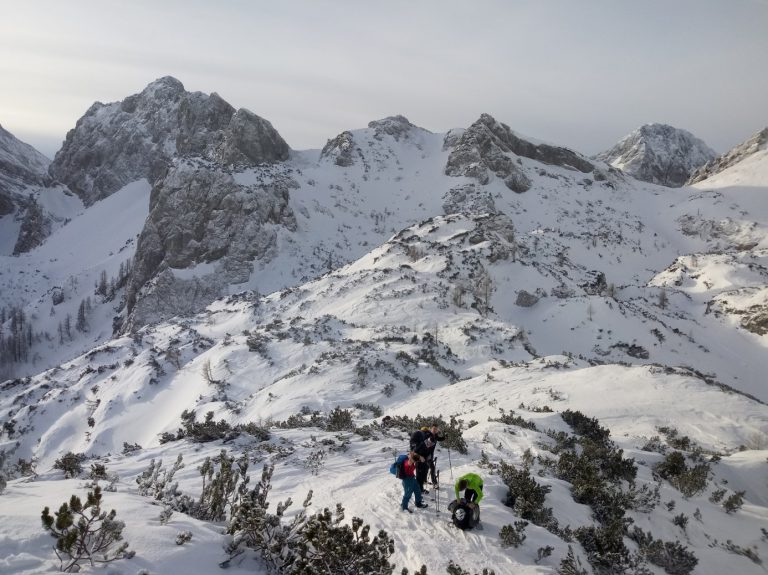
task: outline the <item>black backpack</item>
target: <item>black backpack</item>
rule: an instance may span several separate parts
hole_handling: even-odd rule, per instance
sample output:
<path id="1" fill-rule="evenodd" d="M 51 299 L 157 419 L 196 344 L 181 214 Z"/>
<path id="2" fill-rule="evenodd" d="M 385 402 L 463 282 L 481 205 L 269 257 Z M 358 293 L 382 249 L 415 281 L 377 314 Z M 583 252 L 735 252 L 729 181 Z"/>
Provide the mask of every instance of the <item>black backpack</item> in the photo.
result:
<path id="1" fill-rule="evenodd" d="M 478 513 L 467 504 L 455 501 L 449 505 L 449 508 L 452 512 L 452 523 L 458 528 L 462 530 L 468 530 L 474 528 L 478 522 Z"/>

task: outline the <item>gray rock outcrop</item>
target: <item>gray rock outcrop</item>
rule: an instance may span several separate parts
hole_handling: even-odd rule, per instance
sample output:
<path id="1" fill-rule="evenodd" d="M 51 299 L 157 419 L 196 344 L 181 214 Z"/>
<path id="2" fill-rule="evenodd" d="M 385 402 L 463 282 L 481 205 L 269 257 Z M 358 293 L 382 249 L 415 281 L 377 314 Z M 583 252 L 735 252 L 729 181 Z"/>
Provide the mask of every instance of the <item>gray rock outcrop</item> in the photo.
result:
<path id="1" fill-rule="evenodd" d="M 626 136 L 612 148 L 596 156 L 600 160 L 620 169 L 639 180 L 670 187 L 680 187 L 689 179 L 696 169 L 712 160 L 717 155 L 704 142 L 686 131 L 662 124 L 646 124 Z"/>
<path id="2" fill-rule="evenodd" d="M 515 304 L 520 307 L 528 308 L 534 306 L 539 301 L 539 297 L 524 290 L 520 290 L 518 293 Z"/>
<path id="3" fill-rule="evenodd" d="M 13 255 L 19 255 L 27 252 L 42 244 L 45 239 L 50 235 L 52 227 L 52 219 L 40 206 L 33 196 L 26 201 L 26 208 L 24 212 L 20 229 L 13 251 Z"/>
<path id="4" fill-rule="evenodd" d="M 326 143 L 321 152 L 320 159 L 331 159 L 337 165 L 343 167 L 348 167 L 354 164 L 353 152 L 355 151 L 356 146 L 352 132 L 345 131 L 340 134 Z"/>
<path id="5" fill-rule="evenodd" d="M 31 146 L 21 141 L 0 126 L 0 198 L 8 198 L 11 193 L 27 186 L 45 186 L 50 182 L 47 173 L 51 161 Z M 0 215 L 4 215 L 1 210 Z M 7 211 L 3 213 L 11 213 Z"/>
<path id="6" fill-rule="evenodd" d="M 481 118 L 460 134 L 454 131 L 449 132 L 446 136 L 443 147 L 451 150 L 444 173 L 450 176 L 465 176 L 475 178 L 482 185 L 489 183 L 491 173 L 503 180 L 506 186 L 513 191 L 520 193 L 527 191 L 531 185 L 531 181 L 514 158 L 510 155 L 529 158 L 547 164 L 575 169 L 585 173 L 591 172 L 595 167 L 584 158 L 568 149 L 544 144 L 534 144 L 515 135 L 508 126 L 497 121 L 488 114 L 482 114 Z"/>
<path id="7" fill-rule="evenodd" d="M 268 184 L 248 185 L 237 183 L 232 175 L 220 167 L 203 162 L 197 163 L 182 160 L 178 162 L 153 186 L 149 216 L 139 237 L 126 299 L 129 317 L 128 328 L 135 327 L 180 313 L 195 313 L 226 291 L 226 286 L 248 281 L 254 260 L 267 261 L 276 255 L 276 242 L 278 229 L 296 230 L 296 219 L 289 206 L 289 187 L 295 185 L 289 178 L 279 175 L 270 178 Z"/>
<path id="8" fill-rule="evenodd" d="M 141 93 L 130 96 L 123 101 L 107 104 L 95 103 L 68 133 L 62 149 L 57 153 L 50 167 L 50 175 L 64 183 L 88 205 L 113 193 L 132 181 L 145 178 L 151 182 L 171 164 L 173 158 L 179 156 L 200 157 L 223 164 L 244 167 L 288 159 L 289 148 L 270 123 L 246 110 L 236 110 L 216 94 L 188 93 L 177 79 L 165 77 L 150 83 Z"/>
<path id="9" fill-rule="evenodd" d="M 52 183 L 47 171 L 51 161 L 29 145 L 21 141 L 0 126 L 0 219 L 4 216 L 13 217 L 22 222 L 12 252 L 15 256 L 39 246 L 51 232 L 53 216 L 45 211 L 37 201 L 36 194 L 45 192 L 45 187 Z"/>
<path id="10" fill-rule="evenodd" d="M 472 183 L 465 185 L 452 188 L 443 196 L 443 211 L 446 215 L 456 213 L 472 214 L 481 213 L 495 213 L 497 210 L 492 194 L 485 189 L 481 188 Z"/>
<path id="11" fill-rule="evenodd" d="M 424 130 L 410 123 L 408 119 L 401 115 L 396 115 L 369 122 L 368 128 L 373 129 L 374 133 L 373 138 L 381 140 L 384 135 L 392 136 L 397 141 L 404 139 L 409 139 L 412 129 Z"/>
<path id="12" fill-rule="evenodd" d="M 715 158 L 695 171 L 688 180 L 687 185 L 702 181 L 740 162 L 755 153 L 768 147 L 768 128 L 765 128 L 746 141 L 730 150 L 726 153 Z"/>

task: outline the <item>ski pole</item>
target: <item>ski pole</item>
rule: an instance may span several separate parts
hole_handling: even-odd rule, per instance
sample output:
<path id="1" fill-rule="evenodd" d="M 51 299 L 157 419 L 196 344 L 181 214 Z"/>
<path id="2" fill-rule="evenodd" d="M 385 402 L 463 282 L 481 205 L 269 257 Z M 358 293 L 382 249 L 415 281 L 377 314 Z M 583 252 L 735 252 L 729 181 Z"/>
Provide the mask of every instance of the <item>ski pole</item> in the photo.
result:
<path id="1" fill-rule="evenodd" d="M 451 481 L 453 481 L 452 463 L 451 461 L 450 448 L 448 448 L 448 452 L 449 464 L 450 469 Z"/>
<path id="2" fill-rule="evenodd" d="M 439 474 L 439 470 L 436 470 L 436 477 L 437 483 L 435 487 L 437 491 L 436 497 L 437 499 L 436 509 L 435 511 L 437 516 L 439 514 L 440 502 L 440 489 Z"/>

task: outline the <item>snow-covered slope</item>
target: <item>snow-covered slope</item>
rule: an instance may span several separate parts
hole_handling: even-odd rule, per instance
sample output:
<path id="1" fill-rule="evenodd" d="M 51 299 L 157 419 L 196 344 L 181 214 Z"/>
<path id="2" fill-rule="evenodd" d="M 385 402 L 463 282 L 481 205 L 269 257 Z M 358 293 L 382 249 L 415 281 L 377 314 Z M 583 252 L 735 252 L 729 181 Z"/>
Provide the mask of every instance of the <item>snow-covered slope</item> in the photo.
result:
<path id="1" fill-rule="evenodd" d="M 743 143 L 738 145 L 723 155 L 719 156 L 697 170 L 692 175 L 688 183 L 689 185 L 697 183 L 713 177 L 720 173 L 761 152 L 765 151 L 768 146 L 768 128 L 765 128 L 754 135 Z M 756 174 L 751 170 L 745 170 L 749 176 L 765 185 L 765 180 L 760 178 L 760 174 Z"/>
<path id="2" fill-rule="evenodd" d="M 627 135 L 612 148 L 598 155 L 597 158 L 641 180 L 665 186 L 679 187 L 685 184 L 695 170 L 715 158 L 716 154 L 701 140 L 686 131 L 663 124 L 645 124 Z"/>
<path id="3" fill-rule="evenodd" d="M 131 573 L 142 566 L 153 572 L 183 566 L 190 573 L 208 573 L 228 557 L 212 524 L 175 512 L 167 522 L 157 521 L 162 508 L 139 496 L 135 479 L 154 457 L 169 466 L 180 453 L 188 466 L 178 474 L 181 490 L 195 497 L 201 486 L 195 467 L 224 448 L 235 454 L 247 453 L 255 475 L 263 463 L 275 463 L 272 500 L 299 499 L 312 489 L 315 510 L 342 503 L 348 512 L 393 535 L 395 565 L 443 572 L 449 561 L 503 573 L 553 573 L 572 546 L 587 566 L 589 552 L 564 531 L 600 524 L 556 466 L 555 432 L 571 432 L 560 416 L 569 409 L 597 418 L 636 467 L 635 489 L 644 489 L 649 498 L 626 510 L 626 519 L 663 541 L 678 542 L 699 561 L 695 573 L 715 575 L 728 567 L 749 574 L 763 571 L 743 553 L 763 557 L 768 548 L 759 530 L 768 518 L 763 478 L 768 410 L 764 404 L 723 388 L 697 370 L 650 364 L 637 353 L 646 340 L 626 338 L 654 328 L 659 345 L 651 351 L 660 363 L 687 339 L 674 324 L 680 317 L 653 318 L 652 305 L 619 301 L 580 289 L 572 267 L 564 274 L 546 264 L 547 238 L 523 235 L 505 214 L 439 216 L 407 229 L 361 259 L 312 282 L 262 298 L 246 293 L 215 303 L 202 315 L 144 329 L 134 337 L 114 340 L 33 379 L 7 382 L 0 391 L 0 409 L 11 416 L 2 441 L 12 460 L 35 461 L 36 481 L 12 480 L 0 501 L 0 541 L 8 568 L 20 573 L 44 572 L 57 566 L 45 545 L 46 535 L 30 524 L 35 511 L 83 490 L 75 480 L 64 481 L 52 465 L 64 452 L 87 453 L 120 477 L 105 498 L 128 524 L 124 534 L 138 556 L 112 564 L 117 573 Z M 431 506 L 410 516 L 399 511 L 401 486 L 386 470 L 394 454 L 407 448 L 406 428 L 382 426 L 371 414 L 458 420 L 468 449 L 437 453 L 443 483 L 439 508 L 435 492 L 425 498 Z M 545 505 L 553 510 L 548 523 L 529 523 L 523 545 L 504 548 L 499 537 L 503 527 L 520 520 L 519 512 L 503 505 L 507 488 L 498 470 L 502 461 L 517 467 L 531 466 L 536 482 L 548 488 Z M 446 526 L 452 481 L 467 472 L 479 472 L 485 481 L 481 531 L 462 533 Z M 651 472 L 674 449 L 706 454 L 708 482 L 700 493 L 686 496 Z M 191 413 L 201 422 L 210 411 L 213 421 L 255 426 L 235 439 L 202 444 L 175 437 Z M 181 529 L 193 531 L 189 556 L 168 548 Z M 349 409 L 353 420 L 335 431 L 325 422 L 335 408 Z M 514 304 L 515 286 L 545 297 L 529 308 Z M 235 573 L 260 568 L 256 557 L 245 553 L 230 564 Z M 743 491 L 744 506 L 730 513 L 722 508 L 723 498 Z M 701 331 L 727 333 L 730 329 L 711 317 Z M 633 307 L 644 307 L 648 324 L 639 329 Z M 599 366 L 594 345 L 610 352 Z M 720 349 L 687 358 L 697 364 Z M 625 546 L 634 553 L 638 546 L 625 537 Z M 269 430 L 269 441 L 252 434 Z"/>
<path id="4" fill-rule="evenodd" d="M 718 575 L 723 572 L 760 573 L 768 547 L 765 467 L 768 427 L 766 286 L 768 282 L 768 155 L 759 148 L 694 187 L 667 188 L 629 178 L 613 167 L 561 147 L 531 141 L 485 113 L 468 127 L 436 135 L 396 115 L 338 135 L 321 150 L 283 152 L 260 161 L 227 160 L 229 153 L 259 150 L 268 126 L 252 117 L 247 131 L 218 96 L 186 93 L 176 80 L 164 78 L 121 103 L 94 106 L 71 134 L 56 164 L 89 206 L 62 187 L 57 197 L 72 219 L 29 253 L 0 259 L 0 307 L 6 309 L 2 345 L 6 381 L 0 382 L 0 473 L 10 481 L 0 499 L 0 571 L 29 574 L 56 570 L 51 538 L 39 526 L 40 509 L 84 493 L 91 464 L 104 464 L 113 475 L 105 500 L 127 524 L 124 535 L 138 555 L 109 565 L 111 573 L 212 573 L 224 562 L 232 573 L 269 572 L 253 550 L 228 558 L 222 531 L 230 520 L 203 518 L 177 497 L 144 498 L 136 481 L 154 457 L 168 468 L 179 454 L 187 464 L 177 475 L 180 491 L 197 500 L 203 485 L 197 467 L 224 449 L 249 461 L 254 479 L 263 464 L 275 464 L 269 512 L 288 496 L 301 501 L 312 488 L 316 511 L 336 503 L 392 537 L 393 565 L 444 573 L 451 560 L 475 573 L 561 573 L 570 547 L 588 572 Z M 399 512 L 401 486 L 386 470 L 414 427 L 437 419 L 454 434 L 438 455 L 443 486 L 426 511 Z M 463 533 L 446 526 L 453 480 L 468 471 L 481 473 L 486 484 L 481 530 Z M 505 504 L 510 483 L 508 463 L 542 487 L 540 509 L 533 515 Z M 586 444 L 572 411 L 597 419 L 613 441 L 597 447 Z M 54 465 L 67 451 L 87 457 L 79 479 L 66 479 Z M 510 526 L 524 519 L 526 539 L 508 547 Z M 192 542 L 174 544 L 181 531 L 190 531 Z"/>

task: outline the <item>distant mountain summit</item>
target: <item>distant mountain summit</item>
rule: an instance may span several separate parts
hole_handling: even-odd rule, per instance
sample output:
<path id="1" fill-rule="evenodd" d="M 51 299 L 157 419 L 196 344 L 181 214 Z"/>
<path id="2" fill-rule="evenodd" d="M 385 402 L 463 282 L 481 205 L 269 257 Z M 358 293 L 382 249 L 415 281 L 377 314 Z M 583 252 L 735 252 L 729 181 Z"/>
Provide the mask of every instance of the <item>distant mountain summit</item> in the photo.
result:
<path id="1" fill-rule="evenodd" d="M 51 175 L 63 182 L 88 205 L 117 191 L 130 182 L 145 178 L 151 182 L 164 173 L 174 157 L 199 157 L 223 165 L 250 166 L 287 159 L 290 149 L 270 123 L 245 109 L 237 110 L 215 93 L 187 92 L 181 82 L 171 77 L 163 77 L 151 83 L 140 93 L 110 104 L 94 103 L 68 134 L 62 148 L 56 155 L 50 169 Z"/>
<path id="2" fill-rule="evenodd" d="M 43 186 L 48 181 L 47 173 L 50 160 L 31 146 L 19 140 L 0 125 L 0 217 L 13 213 L 18 200 L 15 196 L 29 185 Z"/>
<path id="3" fill-rule="evenodd" d="M 626 136 L 610 149 L 595 157 L 623 171 L 640 180 L 670 187 L 679 187 L 685 184 L 695 170 L 715 158 L 716 153 L 702 141 L 687 131 L 663 124 L 645 124 Z"/>
<path id="4" fill-rule="evenodd" d="M 768 148 L 768 126 L 754 135 L 746 141 L 714 159 L 694 172 L 687 183 L 692 184 L 709 178 L 740 162 L 759 151 L 764 150 Z"/>
<path id="5" fill-rule="evenodd" d="M 50 160 L 31 146 L 21 141 L 0 126 L 0 255 L 17 255 L 27 252 L 41 244 L 57 224 L 63 221 L 61 210 L 66 211 L 67 199 L 62 197 L 48 174 Z"/>

